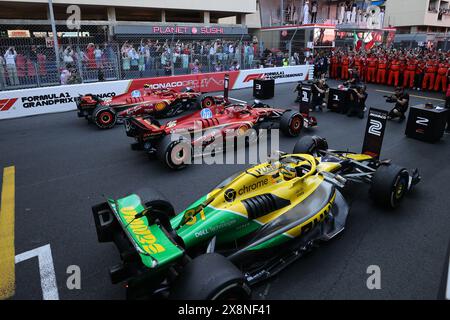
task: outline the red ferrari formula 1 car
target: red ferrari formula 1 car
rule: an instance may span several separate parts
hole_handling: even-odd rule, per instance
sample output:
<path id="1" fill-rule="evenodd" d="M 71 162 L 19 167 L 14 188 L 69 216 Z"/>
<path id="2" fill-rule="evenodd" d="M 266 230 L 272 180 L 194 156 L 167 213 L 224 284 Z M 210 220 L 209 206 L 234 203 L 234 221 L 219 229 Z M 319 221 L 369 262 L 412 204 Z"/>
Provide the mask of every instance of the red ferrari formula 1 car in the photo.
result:
<path id="1" fill-rule="evenodd" d="M 224 98 L 212 96 L 205 96 L 200 93 L 188 88 L 182 92 L 178 92 L 168 89 L 155 90 L 151 89 L 149 85 L 145 85 L 143 89 L 122 94 L 109 99 L 102 99 L 93 94 L 88 94 L 81 96 L 77 102 L 78 114 L 79 117 L 84 117 L 96 124 L 99 129 L 107 129 L 111 128 L 118 122 L 122 122 L 124 118 L 135 116 L 152 115 L 158 118 L 175 116 L 185 111 L 198 106 L 203 107 L 209 107 L 216 103 L 222 103 Z"/>
<path id="2" fill-rule="evenodd" d="M 278 129 L 288 136 L 298 136 L 303 127 L 312 127 L 317 125 L 316 119 L 308 115 L 304 115 L 297 111 L 273 108 L 256 101 L 252 106 L 245 103 L 231 103 L 228 97 L 228 78 L 225 77 L 224 102 L 216 104 L 162 125 L 151 116 L 145 116 L 133 117 L 125 119 L 126 134 L 136 140 L 132 145 L 132 150 L 143 150 L 150 154 L 156 154 L 160 160 L 172 169 L 180 169 L 189 164 L 192 158 L 205 155 L 205 149 L 214 145 L 214 152 L 220 151 L 229 140 L 244 136 L 248 141 L 257 141 L 259 134 L 259 129 Z"/>

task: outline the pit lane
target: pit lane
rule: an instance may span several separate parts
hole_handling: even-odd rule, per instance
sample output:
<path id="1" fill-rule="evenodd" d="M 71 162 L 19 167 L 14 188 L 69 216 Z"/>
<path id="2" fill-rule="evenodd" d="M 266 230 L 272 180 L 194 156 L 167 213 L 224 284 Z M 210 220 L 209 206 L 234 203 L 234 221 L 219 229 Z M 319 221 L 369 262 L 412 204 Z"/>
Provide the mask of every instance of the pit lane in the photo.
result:
<path id="1" fill-rule="evenodd" d="M 195 165 L 178 172 L 167 170 L 156 161 L 150 161 L 143 153 L 130 151 L 130 138 L 126 137 L 123 127 L 119 126 L 111 130 L 102 131 L 76 117 L 76 111 L 10 120 L 0 121 L 0 168 L 15 166 L 16 177 L 15 240 L 15 255 L 50 244 L 59 299 L 124 299 L 124 289 L 118 285 L 111 285 L 107 269 L 120 261 L 113 244 L 98 244 L 90 206 L 103 201 L 102 195 L 120 196 L 150 185 L 165 194 L 178 212 L 229 175 L 244 169 L 247 165 Z M 363 189 L 360 198 L 353 203 L 346 229 L 339 237 L 302 258 L 271 280 L 258 286 L 252 295 L 256 299 L 435 299 L 438 293 L 449 236 L 450 226 L 448 184 L 450 177 L 450 158 L 449 137 L 445 136 L 439 143 L 429 144 L 407 138 L 404 134 L 405 123 L 388 122 L 381 156 L 409 168 L 418 167 L 424 180 L 396 212 L 387 212 L 373 206 Z M 359 151 L 362 144 L 366 121 L 329 112 L 315 113 L 320 125 L 310 132 L 326 137 L 331 148 Z M 38 260 L 31 258 L 15 265 L 16 292 L 13 299 L 42 299 L 43 295 Z M 294 106 L 293 84 L 276 85 L 276 98 L 265 101 L 271 105 L 286 108 Z M 367 106 L 389 109 L 382 96 L 392 88 L 370 85 Z M 366 285 L 367 269 L 371 264 L 381 267 L 381 290 L 369 290 Z M 67 269 L 72 264 L 81 268 L 81 289 L 69 290 L 66 285 Z M 418 96 L 425 95 L 432 99 L 411 96 L 411 106 L 427 102 L 437 103 L 441 95 L 413 93 Z M 231 97 L 249 101 L 253 100 L 250 88 L 231 92 Z M 281 136 L 280 148 L 290 152 L 297 139 Z"/>

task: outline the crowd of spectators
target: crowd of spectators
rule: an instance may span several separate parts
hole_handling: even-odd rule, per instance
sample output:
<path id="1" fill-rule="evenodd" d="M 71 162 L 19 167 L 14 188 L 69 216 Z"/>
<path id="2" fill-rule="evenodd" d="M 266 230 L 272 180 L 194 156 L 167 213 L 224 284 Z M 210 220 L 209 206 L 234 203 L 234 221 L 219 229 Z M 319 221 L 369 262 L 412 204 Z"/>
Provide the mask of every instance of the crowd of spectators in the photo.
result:
<path id="1" fill-rule="evenodd" d="M 255 54 L 258 50 L 258 45 L 253 43 L 230 40 L 214 39 L 216 40 L 193 41 L 184 41 L 178 40 L 174 42 L 167 40 L 163 41 L 157 40 L 142 40 L 137 45 L 127 41 L 121 46 L 120 54 L 121 58 L 121 66 L 123 71 L 136 70 L 142 74 L 147 70 L 153 70 L 155 69 L 164 70 L 166 74 L 170 74 L 172 69 L 180 69 L 184 71 L 183 73 L 196 73 L 210 71 L 238 70 L 241 63 L 248 67 L 252 67 L 254 63 Z"/>
<path id="2" fill-rule="evenodd" d="M 0 55 L 0 84 L 8 84 L 12 86 L 18 86 L 27 83 L 36 83 L 38 77 L 43 82 L 47 82 L 48 72 L 47 57 L 45 52 L 38 50 L 37 46 L 31 46 L 29 50 L 25 53 L 19 52 L 12 46 L 5 51 L 3 55 Z"/>
<path id="3" fill-rule="evenodd" d="M 208 40 L 170 40 L 142 39 L 135 43 L 127 40 L 120 44 L 105 43 L 101 45 L 89 43 L 82 48 L 69 45 L 60 47 L 60 69 L 57 71 L 53 49 L 32 45 L 26 52 L 22 52 L 13 47 L 8 47 L 0 57 L 0 85 L 8 87 L 35 86 L 41 84 L 70 84 L 88 81 L 98 81 L 181 74 L 228 71 L 253 68 L 263 68 L 310 64 L 315 66 L 315 77 L 320 78 L 325 75 L 346 80 L 348 69 L 358 68 L 361 79 L 376 82 L 375 75 L 381 74 L 380 83 L 389 83 L 390 70 L 394 71 L 393 85 L 403 84 L 406 71 L 414 69 L 416 83 L 412 84 L 413 88 L 429 89 L 428 84 L 424 87 L 421 81 L 425 78 L 435 86 L 434 82 L 443 71 L 450 66 L 450 56 L 444 52 L 415 49 L 403 50 L 376 48 L 369 51 L 356 51 L 348 49 L 336 49 L 332 52 L 315 50 L 313 55 L 309 50 L 293 49 L 291 55 L 277 48 L 265 48 L 257 42 L 220 39 Z M 368 68 L 377 70 L 368 72 Z"/>
<path id="4" fill-rule="evenodd" d="M 33 46 L 16 48 L 8 47 L 0 57 L 0 87 L 18 87 L 51 84 L 72 84 L 84 81 L 96 81 L 161 76 L 166 75 L 228 71 L 245 69 L 305 64 L 306 60 L 304 54 L 296 52 L 289 57 L 288 53 L 275 49 L 264 48 L 257 42 L 226 39 L 200 40 L 172 40 L 142 39 L 136 42 L 126 41 L 122 43 L 107 43 L 99 44 L 89 43 L 83 46 L 67 45 L 60 46 L 59 54 L 60 70 L 57 69 L 53 48 L 33 45 Z"/>

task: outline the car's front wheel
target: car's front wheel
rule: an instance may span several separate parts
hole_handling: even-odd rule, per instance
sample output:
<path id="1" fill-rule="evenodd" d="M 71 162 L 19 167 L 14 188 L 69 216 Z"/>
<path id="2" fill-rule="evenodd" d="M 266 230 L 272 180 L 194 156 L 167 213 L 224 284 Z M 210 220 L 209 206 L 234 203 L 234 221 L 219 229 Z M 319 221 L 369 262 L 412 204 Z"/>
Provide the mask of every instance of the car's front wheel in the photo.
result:
<path id="1" fill-rule="evenodd" d="M 409 179 L 409 172 L 404 168 L 394 164 L 390 164 L 388 165 L 381 165 L 373 175 L 370 191 L 371 198 L 378 204 L 385 207 L 393 209 L 399 206 L 399 205 L 408 191 Z"/>
<path id="2" fill-rule="evenodd" d="M 324 138 L 317 136 L 303 136 L 298 140 L 293 149 L 293 153 L 296 154 L 308 154 L 313 155 L 315 156 L 319 150 L 327 150 L 328 148 L 328 144 L 325 138 Z"/>
<path id="3" fill-rule="evenodd" d="M 285 135 L 293 137 L 298 136 L 303 128 L 304 120 L 302 115 L 296 111 L 285 111 L 281 117 L 280 122 L 280 129 Z"/>

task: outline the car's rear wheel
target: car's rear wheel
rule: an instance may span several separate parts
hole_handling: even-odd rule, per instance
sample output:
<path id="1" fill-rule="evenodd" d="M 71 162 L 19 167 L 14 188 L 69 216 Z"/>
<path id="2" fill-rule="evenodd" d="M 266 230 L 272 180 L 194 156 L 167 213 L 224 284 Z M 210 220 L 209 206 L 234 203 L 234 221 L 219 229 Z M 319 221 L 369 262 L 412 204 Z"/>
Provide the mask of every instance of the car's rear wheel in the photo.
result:
<path id="1" fill-rule="evenodd" d="M 409 173 L 405 168 L 392 164 L 387 165 L 381 165 L 374 174 L 372 179 L 372 183 L 370 191 L 371 198 L 378 204 L 385 207 L 393 209 L 399 206 L 408 190 L 409 178 Z"/>
<path id="2" fill-rule="evenodd" d="M 151 208 L 154 210 L 150 218 L 154 218 L 158 219 L 162 226 L 164 226 L 166 230 L 170 231 L 172 228 L 170 224 L 170 218 L 175 217 L 175 211 L 173 205 L 159 192 L 151 188 L 144 188 L 135 192 L 141 199 L 142 202 L 146 208 Z"/>
<path id="3" fill-rule="evenodd" d="M 101 129 L 109 129 L 113 127 L 116 123 L 117 121 L 117 115 L 114 110 L 108 107 L 101 106 L 97 106 L 94 110 L 92 114 L 92 118 L 97 127 Z"/>
<path id="4" fill-rule="evenodd" d="M 293 149 L 293 153 L 296 154 L 305 154 L 316 155 L 318 150 L 327 150 L 328 148 L 328 144 L 325 138 L 324 138 L 317 136 L 303 136 L 298 140 Z"/>
<path id="5" fill-rule="evenodd" d="M 247 283 L 243 274 L 236 266 L 222 255 L 215 253 L 211 253 L 198 256 L 188 263 L 181 272 L 179 276 L 174 282 L 170 292 L 169 298 L 179 300 L 243 300 L 251 298 L 251 290 Z"/>
<path id="6" fill-rule="evenodd" d="M 209 96 L 203 96 L 200 101 L 200 105 L 201 109 L 205 108 L 209 108 L 213 106 L 215 103 L 215 101 L 213 97 Z"/>
<path id="7" fill-rule="evenodd" d="M 288 111 L 284 112 L 280 120 L 280 129 L 285 135 L 289 136 L 294 137 L 299 135 L 303 127 L 303 123 L 304 121 L 303 117 L 299 112 L 295 111 Z"/>
<path id="8" fill-rule="evenodd" d="M 175 215 L 175 211 L 172 205 L 161 193 L 154 189 L 146 187 L 138 190 L 134 193 L 141 198 L 142 203 L 147 207 L 153 207 L 164 212 L 168 217 L 172 217 Z"/>
<path id="9" fill-rule="evenodd" d="M 160 161 L 162 162 L 170 168 L 175 170 L 179 170 L 184 168 L 191 163 L 192 157 L 192 149 L 191 145 L 184 137 L 177 135 L 166 135 L 161 141 L 157 150 L 157 155 Z"/>

